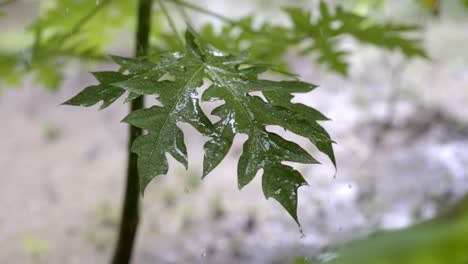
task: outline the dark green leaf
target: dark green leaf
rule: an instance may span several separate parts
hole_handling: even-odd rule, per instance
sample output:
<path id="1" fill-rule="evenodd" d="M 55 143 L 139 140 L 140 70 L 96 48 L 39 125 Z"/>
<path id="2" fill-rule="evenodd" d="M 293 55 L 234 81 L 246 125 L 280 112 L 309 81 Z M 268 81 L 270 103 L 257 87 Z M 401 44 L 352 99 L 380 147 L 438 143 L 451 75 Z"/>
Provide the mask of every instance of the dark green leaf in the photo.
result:
<path id="1" fill-rule="evenodd" d="M 187 152 L 183 132 L 176 124 L 182 121 L 191 125 L 201 133 L 210 137 L 204 147 L 204 177 L 218 166 L 228 153 L 236 134 L 243 133 L 248 135 L 238 166 L 238 183 L 240 189 L 250 182 L 260 170 L 263 170 L 262 185 L 266 197 L 276 199 L 290 214 L 297 222 L 297 189 L 306 184 L 301 174 L 282 162 L 292 162 L 308 164 L 318 163 L 309 153 L 296 143 L 287 140 L 277 134 L 267 131 L 266 127 L 270 125 L 280 126 L 296 134 L 306 137 L 335 163 L 330 135 L 316 122 L 328 119 L 319 112 L 302 104 L 291 103 L 294 94 L 311 92 L 317 86 L 298 81 L 275 81 L 258 79 L 258 75 L 266 69 L 263 64 L 254 63 L 249 57 L 229 55 L 203 44 L 190 29 L 186 34 L 186 48 L 185 52 L 165 53 L 154 63 L 148 61 L 114 56 L 113 60 L 128 71 L 127 75 L 105 72 L 95 74 L 101 85 L 89 87 L 76 97 L 70 100 L 68 104 L 89 106 L 103 100 L 106 107 L 125 91 L 131 92 L 130 99 L 139 95 L 148 95 L 157 98 L 162 106 L 155 106 L 130 113 L 123 121 L 149 132 L 134 140 L 132 150 L 139 155 L 138 166 L 142 191 L 154 177 L 168 172 L 168 163 L 165 156 L 167 152 L 186 167 L 188 162 Z M 201 101 L 221 101 L 225 102 L 210 113 L 221 118 L 213 125 L 201 109 Z M 204 84 L 204 80 L 209 80 L 211 84 L 201 96 L 198 89 Z M 259 92 L 263 94 L 267 101 L 250 93 Z"/>
<path id="2" fill-rule="evenodd" d="M 107 107 L 119 98 L 126 90 L 110 85 L 110 84 L 114 82 L 118 82 L 127 79 L 128 77 L 117 72 L 97 72 L 93 74 L 100 83 L 99 85 L 90 86 L 86 88 L 81 92 L 77 95 L 63 104 L 67 105 L 82 106 L 86 107 L 94 105 L 103 100 L 103 102 L 100 109 L 103 109 Z"/>

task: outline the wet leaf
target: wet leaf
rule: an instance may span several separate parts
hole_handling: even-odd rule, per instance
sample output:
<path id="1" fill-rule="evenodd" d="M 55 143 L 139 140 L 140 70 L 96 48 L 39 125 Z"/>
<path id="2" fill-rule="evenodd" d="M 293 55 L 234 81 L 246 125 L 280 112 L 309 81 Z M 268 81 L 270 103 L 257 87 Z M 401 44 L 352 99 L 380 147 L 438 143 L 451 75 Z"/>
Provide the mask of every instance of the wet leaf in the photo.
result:
<path id="1" fill-rule="evenodd" d="M 263 171 L 262 188 L 266 197 L 276 199 L 297 222 L 297 189 L 307 183 L 302 175 L 291 167 L 282 163 L 286 161 L 308 164 L 318 163 L 307 151 L 297 144 L 266 130 L 267 125 L 276 125 L 307 138 L 335 163 L 331 140 L 329 134 L 316 122 L 328 119 L 317 110 L 298 103 L 291 103 L 294 94 L 310 92 L 315 89 L 315 85 L 297 81 L 275 81 L 259 79 L 258 75 L 266 70 L 263 64 L 255 64 L 249 57 L 226 54 L 202 44 L 190 29 L 186 34 L 186 47 L 184 52 L 165 53 L 154 63 L 131 58 L 113 57 L 114 61 L 130 72 L 126 75 L 108 72 L 94 73 L 101 84 L 89 87 L 66 104 L 89 106 L 104 100 L 103 107 L 108 106 L 125 91 L 138 95 L 147 95 L 158 99 L 162 106 L 157 105 L 130 113 L 123 121 L 149 132 L 133 141 L 132 151 L 139 155 L 138 165 L 142 191 L 154 177 L 168 173 L 167 152 L 186 167 L 188 163 L 187 152 L 183 132 L 176 124 L 182 121 L 191 125 L 204 135 L 210 137 L 204 148 L 204 177 L 220 164 L 230 150 L 235 134 L 248 134 L 238 166 L 238 184 L 240 189 L 249 183 L 261 169 Z M 225 102 L 213 110 L 211 114 L 220 117 L 219 121 L 212 124 L 201 108 L 201 101 L 221 101 Z M 209 80 L 211 84 L 201 96 L 198 89 L 204 84 L 205 80 Z M 261 92 L 267 101 L 255 95 L 251 92 Z"/>
<path id="2" fill-rule="evenodd" d="M 122 95 L 124 94 L 125 90 L 111 85 L 114 81 L 115 82 L 128 79 L 128 77 L 117 72 L 97 72 L 93 74 L 100 84 L 87 87 L 81 92 L 77 95 L 71 99 L 63 103 L 63 104 L 67 105 L 82 106 L 86 107 L 94 105 L 101 101 L 103 102 L 100 109 L 103 109 L 107 107 L 115 101 Z"/>

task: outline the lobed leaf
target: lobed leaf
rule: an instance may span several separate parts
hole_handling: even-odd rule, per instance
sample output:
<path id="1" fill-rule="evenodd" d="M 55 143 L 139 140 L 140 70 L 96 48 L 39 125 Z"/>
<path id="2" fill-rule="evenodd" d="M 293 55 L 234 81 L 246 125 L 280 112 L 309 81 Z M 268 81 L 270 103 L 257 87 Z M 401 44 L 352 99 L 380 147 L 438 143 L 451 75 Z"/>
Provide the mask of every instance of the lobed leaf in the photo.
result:
<path id="1" fill-rule="evenodd" d="M 264 65 L 253 62 L 248 57 L 226 54 L 206 46 L 190 28 L 186 34 L 186 47 L 184 52 L 166 53 L 160 56 L 156 63 L 144 60 L 112 56 L 113 60 L 123 69 L 128 70 L 128 74 L 105 72 L 93 73 L 101 84 L 87 88 L 65 104 L 88 106 L 93 105 L 100 101 L 104 102 L 102 107 L 106 107 L 127 91 L 134 95 L 148 95 L 157 98 L 161 104 L 132 112 L 123 121 L 133 126 L 141 128 L 148 131 L 133 142 L 132 151 L 138 154 L 138 169 L 142 191 L 153 178 L 168 172 L 167 152 L 187 168 L 188 162 L 187 151 L 182 130 L 177 125 L 178 121 L 188 123 L 204 135 L 211 138 L 204 144 L 204 157 L 203 176 L 207 175 L 220 164 L 231 148 L 235 135 L 241 133 L 248 135 L 237 167 L 239 189 L 250 183 L 257 173 L 262 170 L 262 186 L 265 196 L 277 200 L 297 222 L 297 189 L 307 183 L 300 173 L 282 162 L 293 162 L 307 164 L 319 163 L 303 147 L 274 133 L 267 131 L 266 127 L 270 125 L 278 125 L 298 135 L 306 137 L 336 164 L 332 146 L 333 142 L 328 134 L 317 122 L 328 119 L 317 110 L 298 103 L 291 103 L 294 94 L 312 92 L 317 86 L 299 81 L 276 81 L 259 79 L 258 75 L 266 70 Z M 224 102 L 210 113 L 221 118 L 213 124 L 201 109 L 202 101 L 220 101 Z M 201 95 L 198 89 L 204 84 L 207 79 L 211 84 Z M 259 92 L 263 94 L 267 101 L 250 93 Z"/>

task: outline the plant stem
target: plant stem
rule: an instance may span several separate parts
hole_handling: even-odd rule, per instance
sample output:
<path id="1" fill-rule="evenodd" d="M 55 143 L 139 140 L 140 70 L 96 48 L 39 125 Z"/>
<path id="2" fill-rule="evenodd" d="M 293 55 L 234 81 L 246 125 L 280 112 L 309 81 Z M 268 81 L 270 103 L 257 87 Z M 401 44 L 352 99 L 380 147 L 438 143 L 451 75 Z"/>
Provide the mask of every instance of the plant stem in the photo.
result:
<path id="1" fill-rule="evenodd" d="M 130 263 L 139 221 L 139 207 L 140 193 L 139 178 L 137 166 L 137 155 L 131 152 L 131 144 L 138 136 L 142 134 L 142 130 L 136 127 L 130 126 L 129 131 L 128 154 L 128 160 L 127 179 L 124 202 L 121 219 L 119 236 L 112 261 L 112 264 L 126 264 Z M 138 0 L 138 17 L 135 52 L 137 57 L 145 56 L 148 54 L 149 42 L 149 37 L 151 29 L 151 20 L 152 0 Z M 141 96 L 130 103 L 131 112 L 140 109 L 144 107 L 144 97 Z"/>

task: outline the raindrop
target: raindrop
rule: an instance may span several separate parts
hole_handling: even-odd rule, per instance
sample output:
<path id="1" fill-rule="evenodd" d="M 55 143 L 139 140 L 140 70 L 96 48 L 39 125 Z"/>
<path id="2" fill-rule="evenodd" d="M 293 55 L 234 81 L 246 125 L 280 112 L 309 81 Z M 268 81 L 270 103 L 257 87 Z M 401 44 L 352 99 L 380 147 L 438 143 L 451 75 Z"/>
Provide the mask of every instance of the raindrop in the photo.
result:
<path id="1" fill-rule="evenodd" d="M 299 225 L 300 238 L 303 239 L 307 236 L 305 234 L 302 227 L 300 226 Z"/>
<path id="2" fill-rule="evenodd" d="M 207 256 L 206 252 L 202 252 L 201 255 L 202 258 L 205 258 Z"/>

